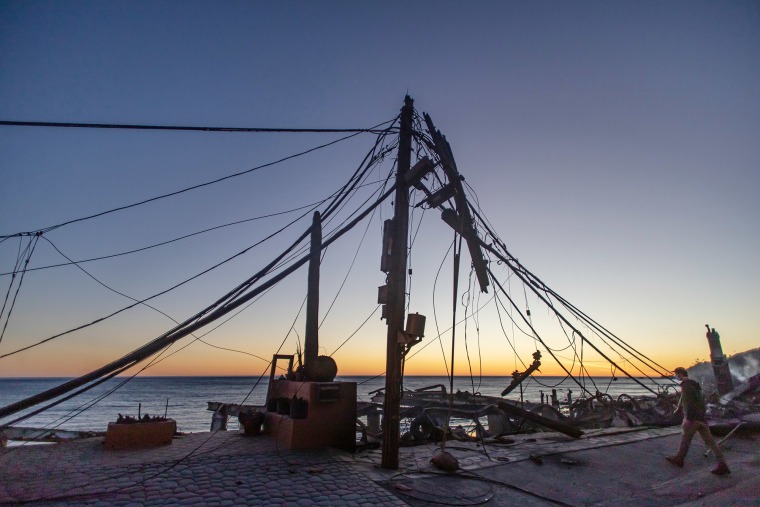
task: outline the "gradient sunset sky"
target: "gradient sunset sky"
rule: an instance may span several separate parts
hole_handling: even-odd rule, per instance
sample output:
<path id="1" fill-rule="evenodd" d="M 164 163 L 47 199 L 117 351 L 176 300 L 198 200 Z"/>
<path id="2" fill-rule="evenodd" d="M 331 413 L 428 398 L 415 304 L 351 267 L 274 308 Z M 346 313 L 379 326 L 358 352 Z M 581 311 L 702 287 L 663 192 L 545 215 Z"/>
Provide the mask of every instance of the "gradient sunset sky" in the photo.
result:
<path id="1" fill-rule="evenodd" d="M 460 170 L 489 220 L 515 256 L 560 294 L 630 344 L 670 369 L 709 358 L 704 324 L 717 328 L 727 355 L 760 346 L 760 2 L 454 2 L 450 1 L 328 2 L 86 2 L 5 1 L 0 4 L 0 120 L 239 127 L 366 128 L 396 117 L 408 92 L 418 111 L 430 113 L 451 144 Z M 266 134 L 64 129 L 0 126 L 0 235 L 33 231 L 249 169 L 340 138 L 340 134 Z M 364 134 L 296 159 L 195 191 L 51 231 L 36 246 L 29 268 L 66 262 L 53 246 L 78 261 L 133 250 L 222 224 L 300 208 L 329 196 L 349 178 L 375 139 Z M 135 298 L 146 298 L 198 273 L 272 233 L 299 215 L 294 212 L 222 229 L 135 254 L 81 264 L 98 282 L 73 265 L 27 272 L 0 345 L 2 355 L 99 318 L 131 302 L 100 284 Z M 322 270 L 321 353 L 331 354 L 370 316 L 369 322 L 334 355 L 341 375 L 384 373 L 386 326 L 376 313 L 382 221 L 393 214 L 390 202 L 325 255 Z M 276 349 L 292 354 L 303 331 L 304 268 L 256 304 L 202 339 L 227 351 L 197 342 L 146 371 L 145 375 L 259 375 Z M 167 317 L 144 306 L 30 350 L 0 359 L 0 376 L 74 376 L 90 371 L 153 339 L 174 325 Z M 445 374 L 451 347 L 451 232 L 434 212 L 415 212 L 410 311 L 427 315 L 426 338 L 406 364 L 406 374 Z M 459 302 L 484 309 L 457 330 L 457 374 L 507 375 L 529 361 L 536 341 L 499 320 L 488 294 L 460 293 Z M 150 303 L 178 321 L 189 317 L 257 270 L 309 225 L 308 217 L 281 237 Z M 512 278 L 509 288 L 559 355 L 572 362 L 572 351 L 547 310 Z M 11 272 L 25 240 L 11 238 L 0 243 L 0 273 Z M 3 274 L 0 295 L 8 300 L 0 325 L 4 324 L 17 287 Z M 609 376 L 610 365 L 588 354 L 589 372 Z M 543 374 L 559 374 L 559 368 L 546 359 Z M 466 290 L 468 270 L 459 281 Z"/>

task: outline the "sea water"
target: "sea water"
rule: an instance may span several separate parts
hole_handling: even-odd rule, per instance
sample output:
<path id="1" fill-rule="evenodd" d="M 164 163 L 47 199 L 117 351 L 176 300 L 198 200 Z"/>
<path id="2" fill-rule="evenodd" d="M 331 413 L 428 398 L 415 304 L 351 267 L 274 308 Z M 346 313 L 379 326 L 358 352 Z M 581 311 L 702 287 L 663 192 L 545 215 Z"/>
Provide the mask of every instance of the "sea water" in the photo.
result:
<path id="1" fill-rule="evenodd" d="M 212 414 L 207 408 L 207 402 L 213 401 L 264 406 L 269 378 L 247 377 L 138 377 L 130 379 L 118 377 L 107 381 L 80 395 L 14 425 L 16 426 L 86 431 L 105 431 L 108 422 L 115 422 L 119 414 L 132 416 L 145 415 L 170 417 L 177 421 L 179 431 L 186 432 L 209 431 Z M 647 387 L 630 378 L 594 377 L 580 382 L 590 393 L 601 392 L 616 398 L 621 394 L 635 396 L 653 394 L 675 384 L 668 379 L 636 379 Z M 582 389 L 575 381 L 562 377 L 532 377 L 522 383 L 522 393 L 519 387 L 507 395 L 507 399 L 539 402 L 542 391 L 547 399 L 554 388 L 560 401 L 566 401 L 568 393 L 575 399 L 582 395 Z M 0 378 L 0 408 L 58 386 L 68 380 L 64 378 Z M 489 396 L 498 396 L 511 382 L 511 377 L 454 377 L 454 392 L 463 391 Z M 373 391 L 385 388 L 384 376 L 358 377 L 338 377 L 338 381 L 357 382 L 357 401 L 371 401 Z M 442 376 L 412 376 L 404 378 L 403 387 L 410 390 L 442 384 L 450 392 L 450 378 Z M 0 424 L 7 424 L 18 417 L 50 403 L 48 402 L 0 420 Z M 237 428 L 237 422 L 230 421 L 230 428 Z"/>

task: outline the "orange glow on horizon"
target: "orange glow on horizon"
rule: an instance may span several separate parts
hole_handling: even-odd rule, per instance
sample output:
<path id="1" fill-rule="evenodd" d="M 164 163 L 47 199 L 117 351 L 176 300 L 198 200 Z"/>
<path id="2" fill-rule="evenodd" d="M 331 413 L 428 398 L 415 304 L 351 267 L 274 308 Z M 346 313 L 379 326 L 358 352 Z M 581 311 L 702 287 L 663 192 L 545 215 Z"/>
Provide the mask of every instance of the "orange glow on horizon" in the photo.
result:
<path id="1" fill-rule="evenodd" d="M 248 377 L 269 376 L 269 365 L 262 360 L 251 358 L 232 360 L 228 357 L 223 360 L 214 360 L 213 353 L 210 357 L 187 357 L 174 361 L 170 359 L 143 370 L 139 375 L 144 376 L 242 376 Z M 2 377 L 76 377 L 98 369 L 104 363 L 97 363 L 93 357 L 91 360 L 68 363 L 51 359 L 36 363 L 34 368 L 10 368 L 3 371 Z M 338 377 L 369 376 L 385 375 L 385 357 L 379 356 L 371 359 L 338 361 Z M 511 376 L 514 369 L 513 365 L 507 367 L 485 362 L 481 372 L 474 367 L 471 373 L 467 363 L 456 365 L 456 376 L 483 376 L 506 377 Z M 404 376 L 432 376 L 443 377 L 448 376 L 448 370 L 438 361 L 419 361 L 405 365 Z M 600 365 L 588 363 L 585 367 L 585 375 L 608 377 L 613 374 L 608 364 Z M 535 376 L 565 376 L 566 372 L 555 363 L 545 362 Z M 680 365 L 687 367 L 695 362 L 676 358 L 653 358 L 653 360 L 670 370 Z M 660 376 L 645 369 L 643 373 L 629 366 L 624 369 L 633 376 Z M 147 362 L 130 370 L 122 376 L 132 376 L 146 366 Z M 278 375 L 285 372 L 286 360 L 278 362 Z M 615 376 L 626 376 L 622 371 L 617 370 Z M 571 372 L 575 375 L 580 375 L 577 367 Z"/>

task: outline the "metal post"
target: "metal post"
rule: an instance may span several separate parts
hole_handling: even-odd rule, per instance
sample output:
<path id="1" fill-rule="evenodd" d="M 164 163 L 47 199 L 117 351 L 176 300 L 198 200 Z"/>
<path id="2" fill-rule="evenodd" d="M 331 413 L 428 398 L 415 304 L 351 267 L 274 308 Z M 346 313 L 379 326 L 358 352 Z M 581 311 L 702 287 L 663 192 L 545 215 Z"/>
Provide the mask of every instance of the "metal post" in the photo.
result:
<path id="1" fill-rule="evenodd" d="M 398 469 L 398 453 L 400 434 L 401 366 L 402 356 L 397 334 L 404 330 L 408 232 L 409 196 L 404 176 L 411 166 L 411 148 L 413 113 L 413 100 L 407 95 L 401 111 L 398 158 L 396 180 L 397 184 L 394 213 L 394 234 L 388 276 L 389 296 L 387 322 L 388 327 L 387 338 L 386 377 L 385 392 L 381 467 L 388 469 Z"/>

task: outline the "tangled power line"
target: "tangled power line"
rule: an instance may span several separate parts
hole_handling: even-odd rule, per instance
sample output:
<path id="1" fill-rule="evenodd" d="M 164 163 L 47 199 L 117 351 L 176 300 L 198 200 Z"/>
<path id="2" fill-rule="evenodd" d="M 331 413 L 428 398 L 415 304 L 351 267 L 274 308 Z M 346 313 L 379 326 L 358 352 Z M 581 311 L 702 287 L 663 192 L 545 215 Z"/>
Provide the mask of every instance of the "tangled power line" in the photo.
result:
<path id="1" fill-rule="evenodd" d="M 94 320 L 0 355 L 2 360 L 102 322 L 142 304 L 172 320 L 176 325 L 152 340 L 104 366 L 39 394 L 0 408 L 0 420 L 46 402 L 42 407 L 3 424 L 0 428 L 16 423 L 84 393 L 146 361 L 141 369 L 101 395 L 71 411 L 59 424 L 87 410 L 142 372 L 192 343 L 166 355 L 169 348 L 188 335 L 210 346 L 230 350 L 205 342 L 202 338 L 239 314 L 308 261 L 307 242 L 312 226 L 308 226 L 290 244 L 251 276 L 184 321 L 179 322 L 148 302 L 220 267 L 290 229 L 318 209 L 323 224 L 331 226 L 322 245 L 322 252 L 364 220 L 375 215 L 377 209 L 393 195 L 397 185 L 390 185 L 392 170 L 380 181 L 369 182 L 370 175 L 397 147 L 397 140 L 388 136 L 397 132 L 397 118 L 365 129 L 298 129 L 199 127 L 0 121 L 0 125 L 23 127 L 126 129 L 264 133 L 344 133 L 348 135 L 280 159 L 199 184 L 34 230 L 1 235 L 0 244 L 12 238 L 19 238 L 18 250 L 13 268 L 0 274 L 10 279 L 0 312 L 0 345 L 7 328 L 25 276 L 29 271 L 44 270 L 73 265 L 107 289 L 131 300 L 130 304 Z M 430 344 L 439 343 L 447 373 L 454 375 L 454 343 L 448 364 L 441 337 L 454 332 L 462 324 L 472 389 L 476 390 L 472 360 L 467 342 L 467 323 L 474 323 L 477 339 L 477 352 L 480 359 L 480 313 L 492 305 L 496 312 L 505 341 L 521 363 L 514 337 L 509 337 L 501 316 L 508 317 L 513 327 L 548 352 L 555 362 L 585 393 L 594 394 L 586 383 L 586 376 L 596 391 L 593 379 L 583 365 L 584 348 L 588 347 L 606 360 L 613 369 L 631 378 L 645 389 L 653 392 L 650 373 L 663 374 L 668 370 L 625 342 L 553 290 L 512 255 L 487 218 L 473 189 L 465 183 L 467 195 L 451 194 L 452 175 L 432 171 L 421 185 L 413 185 L 425 195 L 416 204 L 423 212 L 415 231 L 410 231 L 412 249 L 426 209 L 441 209 L 444 220 L 447 212 L 464 212 L 451 202 L 457 197 L 472 217 L 472 232 L 465 237 L 471 250 L 473 242 L 482 250 L 489 266 L 499 265 L 506 269 L 506 276 L 489 267 L 486 274 L 495 293 L 485 302 L 471 296 L 478 284 L 484 289 L 484 282 L 476 274 L 475 263 L 470 267 L 467 287 L 459 301 L 455 282 L 452 324 L 404 359 L 411 360 Z M 361 134 L 376 135 L 372 146 L 345 184 L 324 199 L 283 211 L 226 223 L 128 251 L 76 261 L 67 256 L 45 235 L 74 223 L 87 221 L 209 186 L 312 153 Z M 263 239 L 192 276 L 164 290 L 145 298 L 133 298 L 109 286 L 84 269 L 81 264 L 134 254 L 223 228 L 262 219 L 299 212 L 298 216 Z M 423 128 L 426 120 L 415 113 L 414 150 L 418 158 L 429 157 L 435 169 L 454 162 L 452 156 L 440 153 L 440 133 Z M 568 343 L 560 349 L 551 346 L 534 326 L 528 306 L 528 294 L 543 305 L 557 321 Z M 68 261 L 30 268 L 29 263 L 41 238 Z M 513 279 L 522 283 L 525 310 L 511 294 L 510 284 Z M 379 307 L 375 307 L 363 322 L 334 350 L 335 355 L 376 314 Z M 350 205 L 360 188 L 374 185 L 377 189 L 359 204 Z M 459 257 L 463 235 L 455 226 L 454 256 Z M 219 320 L 218 325 L 199 337 L 193 333 Z M 572 350 L 569 367 L 559 353 L 563 350 Z M 295 319 L 278 349 L 282 348 L 295 325 Z M 464 317 L 457 317 L 457 304 L 464 306 Z M 370 219 L 358 247 L 361 247 L 369 228 Z M 265 359 L 241 350 L 232 350 L 239 353 Z M 346 278 L 357 258 L 355 254 Z M 578 362 L 580 375 L 574 374 Z M 411 269 L 408 275 L 411 288 Z"/>
<path id="2" fill-rule="evenodd" d="M 101 322 L 151 300 L 217 268 L 281 233 L 320 206 L 329 203 L 321 214 L 324 223 L 329 223 L 332 214 L 346 206 L 351 195 L 364 184 L 371 168 L 395 148 L 395 143 L 385 143 L 386 136 L 395 131 L 395 119 L 366 129 L 286 129 L 195 127 L 103 124 L 61 124 L 46 122 L 0 122 L 0 125 L 48 127 L 65 127 L 164 130 L 184 130 L 230 132 L 350 132 L 350 135 L 266 164 L 172 192 L 35 230 L 0 236 L 1 241 L 15 237 L 29 237 L 25 248 L 20 248 L 15 268 L 0 275 L 11 277 L 0 316 L 5 318 L 0 341 L 4 335 L 30 259 L 40 237 L 52 231 L 73 223 L 89 220 L 210 185 L 313 152 L 362 133 L 372 133 L 378 135 L 375 144 L 346 184 L 331 196 L 321 201 L 286 211 L 220 225 L 151 245 L 116 254 L 91 258 L 78 262 L 66 257 L 49 239 L 44 237 L 68 262 L 34 268 L 45 269 L 73 264 L 92 278 L 79 264 L 135 253 L 221 228 L 270 216 L 304 210 L 302 214 L 271 235 L 201 272 L 149 297 L 134 300 L 131 304 L 87 323 L 0 355 L 1 359 L 17 354 Z M 258 272 L 207 307 L 150 342 L 118 360 L 46 395 L 69 391 L 126 366 L 134 364 L 237 308 L 276 284 L 306 261 L 304 240 L 310 233 L 309 227 L 284 251 Z M 509 268 L 509 277 L 514 276 L 553 312 L 563 328 L 567 327 L 573 331 L 567 347 L 575 348 L 575 338 L 579 336 L 581 347 L 589 346 L 608 361 L 616 371 L 632 376 L 598 347 L 557 308 L 562 308 L 585 325 L 609 348 L 619 347 L 629 357 L 641 362 L 643 366 L 633 365 L 638 372 L 646 375 L 642 367 L 656 371 L 665 369 L 625 343 L 553 291 L 512 256 L 479 209 L 466 200 L 474 218 L 473 224 L 480 247 L 498 262 Z M 491 299 L 499 312 L 499 306 L 506 311 L 514 325 L 542 345 L 555 361 L 584 391 L 589 391 L 572 373 L 533 327 L 529 311 L 525 315 L 494 272 L 489 269 L 489 276 L 499 293 Z M 416 155 L 430 157 L 438 165 L 445 163 L 436 144 L 436 133 L 422 130 L 423 119 L 415 113 Z M 371 212 L 392 193 L 388 189 L 372 204 L 368 206 L 369 198 L 352 213 L 353 220 L 347 219 L 329 234 L 324 249 Z M 424 188 L 428 198 L 444 189 L 448 182 L 435 173 L 429 189 Z M 468 315 L 465 307 L 465 331 L 468 320 L 476 318 L 477 311 Z M 427 198 L 428 206 L 446 208 L 446 201 L 433 206 Z M 506 308 L 501 301 L 502 296 L 509 301 L 511 308 Z M 518 355 L 514 344 L 507 338 L 510 348 Z M 575 352 L 572 363 L 583 355 Z M 450 329 L 453 334 L 456 324 L 456 318 Z M 14 295 L 10 297 L 17 277 Z M 96 280 L 110 290 L 120 293 Z M 521 322 L 514 320 L 515 313 Z M 6 414 L 2 408 L 0 417 Z"/>
<path id="3" fill-rule="evenodd" d="M 210 305 L 145 345 L 101 368 L 49 391 L 0 410 L 1 418 L 18 411 L 20 406 L 32 406 L 69 392 L 126 367 L 133 366 L 184 337 L 233 311 L 275 285 L 306 262 L 307 256 L 300 255 L 299 247 L 311 232 L 311 225 L 287 248 L 256 273 Z M 347 183 L 329 197 L 311 206 L 297 218 L 260 241 L 195 275 L 156 294 L 139 300 L 95 320 L 41 340 L 33 344 L 0 355 L 1 359 L 17 354 L 104 321 L 122 312 L 147 302 L 215 269 L 279 234 L 321 205 L 327 204 L 321 215 L 324 222 L 328 221 L 348 203 L 348 199 L 365 183 L 372 167 L 384 159 L 395 146 L 395 142 L 384 145 L 386 137 L 392 130 L 395 121 L 381 123 L 388 126 L 377 137 L 373 146 Z M 372 203 L 369 198 L 347 218 L 327 235 L 323 248 L 327 247 L 352 228 L 390 196 L 395 189 L 395 185 L 385 191 Z M 200 187 L 194 186 L 136 203 L 69 221 L 33 232 L 34 244 L 44 234 L 74 222 L 87 220 L 185 192 Z M 26 262 L 19 261 L 11 275 L 14 279 L 17 272 L 24 273 L 20 265 L 27 265 L 34 248 L 26 248 L 27 255 Z M 209 182 L 200 186 L 210 185 L 252 171 L 248 170 Z M 299 156 L 317 149 L 315 148 L 295 155 Z M 329 146 L 333 143 L 322 144 L 318 148 Z M 294 157 L 281 158 L 277 163 Z M 17 233 L 20 238 L 27 233 Z M 368 132 L 373 129 L 366 129 L 362 132 Z M 10 316 L 6 316 L 6 325 Z"/>

